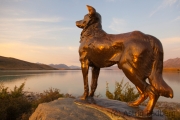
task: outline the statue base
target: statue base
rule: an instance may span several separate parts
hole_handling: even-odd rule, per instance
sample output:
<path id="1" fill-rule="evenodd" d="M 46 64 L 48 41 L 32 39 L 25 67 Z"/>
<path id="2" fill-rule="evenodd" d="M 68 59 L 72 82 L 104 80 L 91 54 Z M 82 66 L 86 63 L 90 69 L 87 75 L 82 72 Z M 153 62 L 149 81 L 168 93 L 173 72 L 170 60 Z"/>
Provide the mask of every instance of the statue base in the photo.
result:
<path id="1" fill-rule="evenodd" d="M 150 116 L 142 116 L 142 112 L 145 107 L 145 106 L 133 107 L 128 106 L 126 102 L 123 102 L 115 100 L 108 99 L 96 98 L 89 97 L 85 100 L 77 99 L 73 102 L 79 105 L 81 105 L 92 108 L 96 109 L 104 113 L 110 117 L 111 119 L 116 120 L 122 120 L 127 119 L 136 120 L 140 120 L 144 119 L 149 120 L 164 120 L 168 119 L 166 117 L 161 110 L 155 109 L 153 110 L 153 114 Z"/>

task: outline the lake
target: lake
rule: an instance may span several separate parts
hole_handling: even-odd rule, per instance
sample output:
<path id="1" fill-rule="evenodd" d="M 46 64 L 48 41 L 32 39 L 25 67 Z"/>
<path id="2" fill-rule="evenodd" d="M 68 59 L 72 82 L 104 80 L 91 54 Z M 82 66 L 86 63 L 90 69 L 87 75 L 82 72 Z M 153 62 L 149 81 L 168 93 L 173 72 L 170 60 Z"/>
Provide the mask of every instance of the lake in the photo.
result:
<path id="1" fill-rule="evenodd" d="M 13 89 L 15 85 L 16 86 L 20 86 L 24 81 L 25 83 L 25 91 L 40 92 L 44 92 L 42 91 L 47 90 L 50 88 L 55 88 L 60 89 L 61 94 L 62 93 L 67 93 L 71 94 L 76 97 L 82 95 L 83 93 L 83 82 L 81 70 L 10 70 L 12 71 L 9 70 L 5 71 L 0 71 L 0 82 L 5 86 L 9 88 L 9 89 Z M 114 92 L 115 86 L 115 81 L 119 82 L 123 79 L 124 79 L 124 83 L 129 82 L 131 86 L 134 86 L 125 76 L 123 72 L 120 70 L 101 70 L 99 77 L 98 86 L 96 92 L 96 94 L 101 94 L 101 96 L 105 98 L 106 86 L 106 82 L 108 82 L 108 84 L 110 92 Z M 166 82 L 171 86 L 174 92 L 174 98 L 172 99 L 170 98 L 160 97 L 159 101 L 178 102 L 180 102 L 180 93 L 179 95 L 180 89 L 180 73 L 170 73 L 166 72 L 168 73 L 163 73 L 163 77 Z M 89 71 L 89 78 L 91 78 L 91 71 Z M 89 79 L 89 84 L 90 86 L 91 79 Z"/>

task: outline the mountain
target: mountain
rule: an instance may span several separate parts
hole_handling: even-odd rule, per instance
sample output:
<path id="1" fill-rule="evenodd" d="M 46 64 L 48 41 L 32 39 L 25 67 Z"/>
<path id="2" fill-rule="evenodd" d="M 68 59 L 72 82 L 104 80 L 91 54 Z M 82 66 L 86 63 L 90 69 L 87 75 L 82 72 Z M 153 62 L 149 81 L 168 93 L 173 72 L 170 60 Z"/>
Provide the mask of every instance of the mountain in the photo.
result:
<path id="1" fill-rule="evenodd" d="M 21 60 L 15 58 L 7 57 L 0 56 L 0 70 L 57 70 L 54 68 L 44 64 L 40 64 L 32 63 Z"/>
<path id="2" fill-rule="evenodd" d="M 70 65 L 72 66 L 69 66 L 70 69 L 82 69 L 78 66 Z"/>
<path id="3" fill-rule="evenodd" d="M 163 65 L 164 63 L 164 71 L 176 71 L 174 72 L 179 71 L 180 71 L 180 58 L 176 58 L 172 59 L 169 59 L 165 61 L 164 61 Z M 58 69 L 82 69 L 78 66 L 73 66 L 75 65 L 68 66 L 64 64 L 50 64 L 50 66 L 51 66 Z M 118 70 L 120 69 L 116 66 L 118 65 L 115 65 L 110 67 L 104 68 L 101 69 L 108 70 Z"/>
<path id="4" fill-rule="evenodd" d="M 47 65 L 39 63 L 31 63 L 26 61 L 20 60 L 15 58 L 7 57 L 0 56 L 0 70 L 48 70 L 65 69 L 71 69 L 69 70 L 76 69 L 82 69 L 78 66 L 73 66 L 75 65 L 68 66 L 64 64 L 53 64 Z M 169 59 L 165 61 L 164 60 L 163 66 L 164 64 L 164 71 L 180 72 L 180 58 L 175 58 L 173 59 Z M 119 68 L 116 66 L 111 66 L 113 67 L 104 68 L 102 69 L 112 70 L 116 70 Z"/>
<path id="5" fill-rule="evenodd" d="M 104 70 L 120 70 L 117 65 L 113 65 L 113 66 L 102 68 Z"/>
<path id="6" fill-rule="evenodd" d="M 163 68 L 164 66 L 164 71 L 178 71 L 179 73 L 180 69 L 180 58 L 175 58 L 173 59 L 169 59 L 165 61 L 164 60 Z"/>
<path id="7" fill-rule="evenodd" d="M 63 64 L 51 64 L 48 66 L 54 67 L 52 68 L 63 69 L 70 69 L 67 65 Z"/>
<path id="8" fill-rule="evenodd" d="M 175 58 L 173 59 L 169 59 L 165 61 L 164 62 L 164 68 L 180 68 L 180 58 Z"/>
<path id="9" fill-rule="evenodd" d="M 75 65 L 68 66 L 65 64 L 50 64 L 49 66 L 59 69 L 63 70 L 64 69 L 82 69 L 78 66 L 73 66 Z"/>

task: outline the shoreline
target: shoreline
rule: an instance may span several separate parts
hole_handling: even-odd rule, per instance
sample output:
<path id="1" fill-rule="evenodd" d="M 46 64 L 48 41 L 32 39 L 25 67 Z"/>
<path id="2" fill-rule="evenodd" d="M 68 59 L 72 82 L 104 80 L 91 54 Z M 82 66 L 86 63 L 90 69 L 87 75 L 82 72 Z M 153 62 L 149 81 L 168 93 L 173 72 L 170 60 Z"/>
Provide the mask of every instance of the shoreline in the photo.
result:
<path id="1" fill-rule="evenodd" d="M 48 69 L 50 70 L 46 69 L 47 70 L 39 69 L 0 69 L 0 71 L 4 72 L 8 72 L 8 71 L 10 72 L 14 71 L 12 72 L 18 71 L 16 72 L 30 71 L 28 72 L 33 71 L 47 71 L 45 72 L 50 71 L 69 71 L 74 70 L 72 71 L 80 70 L 82 69 L 56 69 L 52 70 Z M 163 69 L 163 73 L 180 73 L 180 69 Z M 121 69 L 117 69 L 105 68 L 101 68 L 101 70 L 107 70 L 110 71 L 108 70 L 117 71 L 119 70 L 122 71 Z"/>
<path id="2" fill-rule="evenodd" d="M 180 102 L 175 102 L 161 101 L 157 101 L 156 105 L 155 106 L 155 107 L 160 108 L 163 106 L 166 106 L 168 108 L 173 108 L 178 107 L 180 112 Z M 25 97 L 29 99 L 36 100 L 40 97 L 41 93 L 42 95 L 43 93 L 32 92 L 28 91 L 25 91 L 23 92 Z M 70 97 L 71 98 L 77 98 L 79 97 L 75 97 L 72 95 L 67 93 L 63 95 L 66 95 L 63 97 L 68 98 Z M 147 105 L 147 101 L 143 102 L 141 105 L 147 106 L 145 105 Z M 104 98 L 107 99 L 109 98 Z M 100 96 L 99 98 L 101 98 Z"/>

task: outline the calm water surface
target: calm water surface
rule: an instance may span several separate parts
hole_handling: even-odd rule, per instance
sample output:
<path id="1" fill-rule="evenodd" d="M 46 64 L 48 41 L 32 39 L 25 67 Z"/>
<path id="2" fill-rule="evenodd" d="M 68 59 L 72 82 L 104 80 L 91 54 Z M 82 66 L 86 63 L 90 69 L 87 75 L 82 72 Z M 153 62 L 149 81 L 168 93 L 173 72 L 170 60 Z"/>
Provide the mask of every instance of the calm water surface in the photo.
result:
<path id="1" fill-rule="evenodd" d="M 38 70 L 21 70 L 18 70 L 14 71 L 0 71 L 0 80 L 3 84 L 13 90 L 14 86 L 18 86 L 25 82 L 25 90 L 27 91 L 38 92 L 42 92 L 50 88 L 58 88 L 63 93 L 67 93 L 71 94 L 75 96 L 80 96 L 83 92 L 83 83 L 82 74 L 80 70 L 52 70 L 48 71 Z M 115 81 L 119 82 L 123 79 L 124 79 L 124 83 L 128 82 L 133 86 L 134 86 L 125 76 L 123 72 L 119 70 L 101 70 L 99 77 L 98 86 L 96 91 L 96 95 L 100 93 L 102 97 L 105 97 L 106 87 L 106 80 L 109 84 L 109 91 L 114 92 L 115 85 Z M 159 100 L 163 101 L 176 102 L 180 102 L 180 73 L 164 73 L 163 76 L 165 81 L 171 86 L 174 91 L 174 97 L 173 99 L 162 97 L 161 96 Z M 92 78 L 91 77 L 91 71 L 89 71 L 89 78 Z M 89 86 L 90 84 L 91 79 L 89 79 Z"/>

